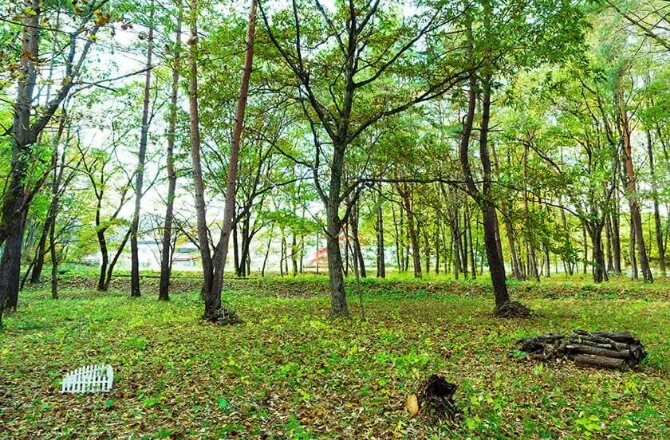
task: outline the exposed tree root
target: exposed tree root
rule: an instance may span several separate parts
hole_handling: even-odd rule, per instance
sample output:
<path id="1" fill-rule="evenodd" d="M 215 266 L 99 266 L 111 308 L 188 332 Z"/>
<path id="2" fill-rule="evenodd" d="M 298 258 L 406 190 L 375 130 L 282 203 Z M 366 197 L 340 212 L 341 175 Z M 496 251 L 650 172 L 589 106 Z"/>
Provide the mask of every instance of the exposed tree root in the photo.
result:
<path id="1" fill-rule="evenodd" d="M 223 307 L 208 313 L 204 315 L 202 319 L 215 324 L 223 326 L 228 325 L 232 325 L 241 324 L 243 321 L 238 316 L 234 310 Z"/>
<path id="2" fill-rule="evenodd" d="M 529 318 L 537 316 L 534 312 L 526 306 L 518 302 L 510 301 L 495 309 L 495 315 L 499 317 L 508 318 Z"/>

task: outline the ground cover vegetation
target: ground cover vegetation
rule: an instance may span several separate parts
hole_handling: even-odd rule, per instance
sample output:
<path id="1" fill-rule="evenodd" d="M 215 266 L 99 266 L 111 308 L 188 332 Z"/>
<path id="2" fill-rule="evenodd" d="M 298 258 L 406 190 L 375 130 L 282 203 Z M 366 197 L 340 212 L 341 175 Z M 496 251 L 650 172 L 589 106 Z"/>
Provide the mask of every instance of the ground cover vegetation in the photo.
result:
<path id="1" fill-rule="evenodd" d="M 667 438 L 668 344 L 664 324 L 668 317 L 667 243 L 670 236 L 669 3 L 662 0 L 350 0 L 230 1 L 24 0 L 0 4 L 0 291 L 0 435 L 19 438 L 85 436 L 332 438 L 340 437 Z M 639 372 L 595 372 L 570 365 L 523 363 L 512 349 L 516 339 L 551 333 L 570 334 L 573 330 L 632 332 L 649 351 Z M 445 374 L 457 384 L 464 417 L 456 425 L 403 413 L 405 397 L 432 374 Z M 118 388 L 109 396 L 60 397 L 55 385 L 65 370 L 86 360 L 112 363 L 119 371 Z"/>
<path id="2" fill-rule="evenodd" d="M 224 293 L 224 300 L 234 302 L 246 322 L 233 328 L 202 323 L 199 286 L 190 279 L 167 305 L 146 297 L 132 301 L 116 286 L 103 296 L 75 280 L 62 290 L 62 299 L 52 300 L 47 288 L 29 289 L 20 312 L 9 316 L 2 337 L 1 438 L 18 438 L 182 438 L 667 438 L 670 346 L 660 329 L 670 317 L 668 290 L 650 290 L 624 282 L 609 282 L 601 286 L 554 282 L 540 289 L 528 282 L 510 286 L 511 292 L 541 314 L 539 318 L 500 321 L 490 310 L 490 282 L 442 282 L 437 290 L 432 282 L 380 281 L 346 285 L 349 292 L 360 288 L 367 320 L 361 320 L 359 306 L 352 303 L 352 319 L 340 322 L 324 319 L 329 308 L 327 279 L 314 277 L 305 281 L 268 279 L 248 284 L 241 280 Z M 525 362 L 509 356 L 517 339 L 549 332 L 570 332 L 575 329 L 634 329 L 650 353 L 639 371 L 618 372 L 579 368 L 570 364 Z M 404 408 L 405 399 L 430 373 L 438 373 L 459 384 L 455 399 L 465 416 L 456 427 L 443 420 L 409 417 Z M 113 393 L 82 396 L 60 395 L 59 381 L 64 372 L 83 363 L 110 362 L 116 370 L 116 384 Z M 143 288 L 157 290 L 157 281 Z"/>

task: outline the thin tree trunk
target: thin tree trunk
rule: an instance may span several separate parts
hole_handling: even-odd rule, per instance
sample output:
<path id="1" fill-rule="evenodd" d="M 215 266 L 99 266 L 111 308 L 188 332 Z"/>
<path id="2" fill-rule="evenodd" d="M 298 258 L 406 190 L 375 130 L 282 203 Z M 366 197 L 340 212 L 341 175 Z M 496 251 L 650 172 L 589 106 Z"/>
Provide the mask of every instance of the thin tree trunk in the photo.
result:
<path id="1" fill-rule="evenodd" d="M 360 277 L 365 278 L 367 277 L 365 265 L 359 238 L 359 231 L 358 227 L 359 219 L 359 209 L 358 200 L 355 200 L 355 205 L 352 210 L 352 219 L 351 223 L 353 243 L 354 259 Z"/>
<path id="2" fill-rule="evenodd" d="M 58 267 L 59 261 L 57 252 L 56 247 L 55 232 L 56 224 L 55 225 L 55 218 L 54 221 L 51 225 L 49 231 L 50 252 L 51 264 L 51 293 L 52 299 L 58 299 Z"/>
<path id="3" fill-rule="evenodd" d="M 626 187 L 632 221 L 632 225 L 638 252 L 640 267 L 645 282 L 653 282 L 653 278 L 649 264 L 643 232 L 639 201 L 638 202 L 639 194 L 637 190 L 636 176 L 634 168 L 632 154 L 631 129 L 627 111 L 625 107 L 625 100 L 620 84 L 616 91 L 616 99 L 619 112 L 619 121 L 622 133 L 624 164 L 627 182 Z"/>
<path id="4" fill-rule="evenodd" d="M 443 250 L 441 240 L 441 232 L 442 224 L 440 220 L 438 219 L 435 226 L 434 237 L 433 239 L 435 243 L 435 273 L 437 276 L 440 272 L 441 254 Z"/>
<path id="5" fill-rule="evenodd" d="M 411 194 L 411 189 L 407 183 L 402 183 L 397 186 L 399 195 L 400 195 L 403 203 L 403 207 L 406 214 L 407 221 L 408 233 L 410 240 L 412 252 L 412 257 L 414 276 L 416 278 L 421 278 L 422 276 L 420 249 L 418 234 L 416 230 L 415 218 L 412 207 Z"/>
<path id="6" fill-rule="evenodd" d="M 618 193 L 615 190 L 614 197 L 614 208 L 611 217 L 613 257 L 614 270 L 616 274 L 622 274 L 622 266 L 621 261 L 622 259 L 620 231 L 620 214 Z"/>
<path id="7" fill-rule="evenodd" d="M 384 237 L 384 223 L 382 205 L 381 186 L 380 184 L 379 190 L 380 194 L 377 201 L 375 227 L 377 234 L 377 271 L 376 276 L 379 278 L 386 278 L 385 263 L 385 257 L 384 250 L 385 252 Z"/>
<path id="8" fill-rule="evenodd" d="M 582 267 L 583 271 L 583 273 L 585 276 L 587 272 L 588 260 L 588 252 L 587 233 L 587 229 L 585 225 L 584 224 L 582 228 L 583 248 L 583 263 Z"/>
<path id="9" fill-rule="evenodd" d="M 467 217 L 465 227 L 467 230 L 467 236 L 468 240 L 466 245 L 469 251 L 470 263 L 471 270 L 469 272 L 473 280 L 477 278 L 476 251 L 473 238 L 472 219 L 471 211 L 469 207 L 467 207 L 465 213 Z M 475 220 L 476 223 L 476 217 Z"/>
<path id="10" fill-rule="evenodd" d="M 206 301 L 205 317 L 217 319 L 221 313 L 221 297 L 225 264 L 235 210 L 235 196 L 240 147 L 251 74 L 253 63 L 256 20 L 256 0 L 252 0 L 250 9 L 247 33 L 247 44 L 244 67 L 239 92 L 235 123 L 233 129 L 227 181 L 223 225 L 220 238 L 215 255 L 213 267 L 214 271 L 212 289 Z"/>
<path id="11" fill-rule="evenodd" d="M 97 288 L 98 291 L 106 291 L 106 275 L 109 264 L 109 253 L 106 240 L 105 233 L 105 229 L 99 229 L 96 234 L 100 251 L 101 259 L 100 269 Z M 99 220 L 97 220 L 95 225 L 99 225 Z M 96 213 L 96 216 L 99 216 L 99 213 Z"/>
<path id="12" fill-rule="evenodd" d="M 286 253 L 286 247 L 287 249 L 286 242 L 285 231 L 283 227 L 281 229 L 280 256 L 280 260 L 279 262 L 280 270 L 280 276 L 282 277 L 285 275 L 284 266 L 285 259 L 287 258 Z"/>
<path id="13" fill-rule="evenodd" d="M 649 160 L 650 174 L 652 185 L 652 190 L 654 214 L 655 237 L 658 250 L 659 266 L 660 272 L 662 277 L 667 277 L 667 272 L 665 258 L 666 249 L 665 245 L 662 222 L 659 203 L 658 192 L 658 185 L 656 180 L 655 165 L 651 132 L 647 131 L 647 151 Z"/>
<path id="14" fill-rule="evenodd" d="M 191 0 L 190 28 L 191 34 L 189 41 L 190 46 L 189 57 L 189 109 L 191 153 L 194 187 L 195 206 L 197 219 L 197 231 L 203 274 L 202 296 L 206 301 L 206 310 L 220 308 L 220 302 L 216 304 L 216 297 L 212 298 L 213 270 L 212 253 L 210 247 L 206 217 L 206 206 L 204 194 L 204 187 L 201 163 L 201 143 L 199 125 L 198 92 L 198 70 L 197 65 L 198 51 L 197 47 L 198 41 L 198 34 L 197 23 L 198 9 L 197 0 Z"/>
<path id="15" fill-rule="evenodd" d="M 176 131 L 179 84 L 181 65 L 181 45 L 182 17 L 183 13 L 182 0 L 178 0 L 178 6 L 176 36 L 174 50 L 169 116 L 169 124 L 167 132 L 167 164 L 168 190 L 162 240 L 161 268 L 158 300 L 168 301 L 172 264 L 172 257 L 173 253 L 172 242 L 174 202 L 176 191 L 177 176 L 175 166 L 174 150 Z"/>
<path id="16" fill-rule="evenodd" d="M 638 267 L 636 255 L 635 251 L 636 247 L 636 236 L 635 231 L 634 220 L 632 217 L 630 220 L 630 241 L 629 250 L 631 270 L 631 278 L 634 280 L 638 280 L 639 277 L 638 272 Z"/>
<path id="17" fill-rule="evenodd" d="M 344 224 L 343 233 L 345 239 L 344 260 L 343 272 L 345 277 L 348 277 L 350 268 L 350 254 L 351 256 L 350 247 L 349 228 L 348 224 Z"/>
<path id="18" fill-rule="evenodd" d="M 291 253 L 292 271 L 293 277 L 297 276 L 298 272 L 298 251 L 297 240 L 295 232 L 292 232 Z"/>
<path id="19" fill-rule="evenodd" d="M 238 238 L 238 230 L 236 225 L 232 227 L 231 235 L 233 243 L 233 253 L 234 267 L 234 271 L 237 277 L 242 277 L 242 269 L 240 265 L 240 252 Z"/>
<path id="20" fill-rule="evenodd" d="M 126 233 L 114 256 L 108 265 L 107 270 L 104 276 L 103 291 L 107 291 L 109 288 L 113 274 L 113 271 L 126 245 L 130 235 L 130 228 Z"/>
<path id="21" fill-rule="evenodd" d="M 606 247 L 607 271 L 613 274 L 614 270 L 613 249 L 613 235 L 611 218 L 611 214 L 607 214 L 605 221 L 605 229 L 607 246 Z"/>
<path id="22" fill-rule="evenodd" d="M 65 171 L 66 149 L 65 147 L 61 156 L 58 150 L 65 127 L 67 119 L 65 110 L 63 111 L 54 143 L 52 155 L 53 177 L 51 192 L 51 198 L 43 228 L 37 248 L 34 264 L 31 275 L 31 284 L 39 283 L 43 269 L 45 256 L 48 251 L 46 244 L 49 234 L 55 223 L 58 209 L 60 188 L 63 181 L 63 176 Z M 65 180 L 69 183 L 75 175 L 73 173 Z M 68 142 L 70 138 L 70 130 L 68 125 L 68 133 L 66 137 Z M 60 160 L 60 168 L 58 166 Z"/>
<path id="23" fill-rule="evenodd" d="M 151 0 L 150 7 L 149 26 L 145 81 L 142 120 L 139 148 L 135 187 L 135 207 L 131 225 L 131 232 L 130 236 L 131 246 L 131 287 L 130 297 L 141 297 L 140 283 L 139 264 L 138 236 L 140 220 L 146 157 L 150 119 L 150 110 L 152 63 L 154 26 L 153 22 L 154 12 L 154 2 Z"/>
<path id="24" fill-rule="evenodd" d="M 404 232 L 403 211 L 401 204 L 399 207 L 398 216 L 396 219 L 395 208 L 392 204 L 392 209 L 394 220 L 396 251 L 398 270 L 401 273 L 405 271 L 404 262 L 404 243 L 403 236 Z"/>
<path id="25" fill-rule="evenodd" d="M 265 271 L 267 266 L 267 262 L 268 260 L 272 242 L 272 238 L 271 236 L 268 240 L 266 251 L 264 257 L 262 266 L 261 271 L 261 277 L 265 277 Z"/>
<path id="26" fill-rule="evenodd" d="M 462 256 L 461 245 L 462 244 L 460 236 L 461 234 L 459 224 L 460 214 L 456 208 L 452 222 L 452 240 L 453 250 L 454 272 L 454 276 L 457 281 L 460 274 L 463 270 L 463 265 L 461 257 Z"/>

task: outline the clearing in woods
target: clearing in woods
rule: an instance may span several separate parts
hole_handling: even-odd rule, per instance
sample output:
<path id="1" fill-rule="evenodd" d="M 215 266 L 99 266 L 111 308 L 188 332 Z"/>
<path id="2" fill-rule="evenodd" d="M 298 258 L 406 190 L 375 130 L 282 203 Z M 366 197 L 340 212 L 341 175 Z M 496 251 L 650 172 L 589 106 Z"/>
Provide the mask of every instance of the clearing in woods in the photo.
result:
<path id="1" fill-rule="evenodd" d="M 224 300 L 235 307 L 245 323 L 224 328 L 199 321 L 203 307 L 194 282 L 184 282 L 170 303 L 157 302 L 153 295 L 131 300 L 121 289 L 105 294 L 95 293 L 86 280 L 63 289 L 60 300 L 50 300 L 47 288 L 25 292 L 18 313 L 7 316 L 0 340 L 0 438 L 292 438 L 296 439 L 329 438 L 576 438 L 655 439 L 670 438 L 670 342 L 666 325 L 670 319 L 669 288 L 661 283 L 651 287 L 619 281 L 601 285 L 552 282 L 512 284 L 513 295 L 531 306 L 541 317 L 516 320 L 496 319 L 491 312 L 491 297 L 486 282 L 461 283 L 364 280 L 361 284 L 347 286 L 352 299 L 361 289 L 367 320 L 361 321 L 357 305 L 350 320 L 328 321 L 327 280 L 314 277 L 289 280 L 270 279 L 228 282 Z M 603 371 L 562 364 L 539 364 L 515 360 L 509 353 L 516 339 L 549 332 L 566 333 L 574 329 L 630 331 L 642 340 L 649 354 L 640 371 Z M 460 385 L 454 398 L 465 414 L 457 426 L 408 415 L 404 407 L 406 397 L 431 373 L 437 373 Z M 59 383 L 65 372 L 90 363 L 110 363 L 115 369 L 115 384 L 112 393 L 80 396 L 60 394 Z"/>

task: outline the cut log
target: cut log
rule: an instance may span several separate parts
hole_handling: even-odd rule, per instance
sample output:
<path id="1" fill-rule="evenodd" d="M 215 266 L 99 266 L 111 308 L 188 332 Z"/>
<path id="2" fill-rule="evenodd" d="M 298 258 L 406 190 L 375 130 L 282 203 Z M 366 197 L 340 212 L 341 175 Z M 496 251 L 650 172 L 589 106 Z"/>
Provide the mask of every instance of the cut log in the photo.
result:
<path id="1" fill-rule="evenodd" d="M 640 340 L 627 333 L 597 332 L 592 333 L 581 330 L 575 330 L 571 335 L 567 336 L 552 334 L 538 336 L 517 341 L 517 349 L 528 354 L 529 359 L 545 361 L 560 359 L 569 359 L 580 365 L 611 369 L 625 369 L 629 367 L 633 368 L 637 367 L 647 354 Z"/>
<path id="2" fill-rule="evenodd" d="M 630 350 L 612 350 L 585 345 L 579 344 L 565 344 L 565 350 L 570 353 L 581 353 L 605 357 L 620 359 L 629 359 L 631 355 Z"/>
<path id="3" fill-rule="evenodd" d="M 626 360 L 588 354 L 578 354 L 572 356 L 571 359 L 578 365 L 599 368 L 610 369 L 625 370 L 628 366 Z"/>

